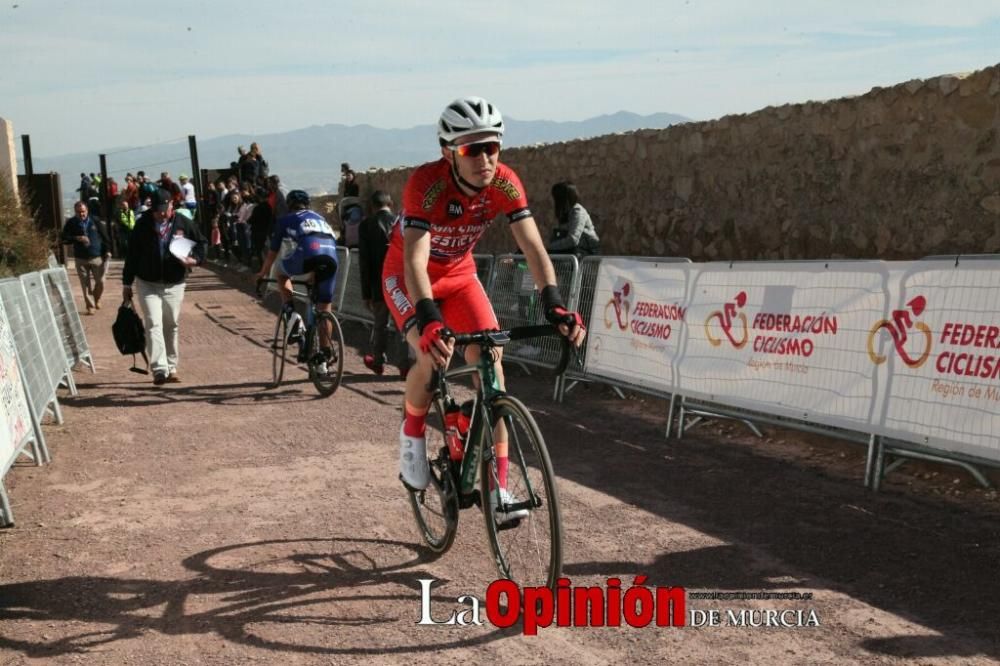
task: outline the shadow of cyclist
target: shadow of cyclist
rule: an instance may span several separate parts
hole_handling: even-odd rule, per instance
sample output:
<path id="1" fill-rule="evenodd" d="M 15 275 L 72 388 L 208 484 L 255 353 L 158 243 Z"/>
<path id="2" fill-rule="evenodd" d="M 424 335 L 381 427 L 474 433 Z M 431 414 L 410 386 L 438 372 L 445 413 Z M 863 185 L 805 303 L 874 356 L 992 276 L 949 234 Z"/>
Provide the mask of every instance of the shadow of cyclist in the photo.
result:
<path id="1" fill-rule="evenodd" d="M 371 640 L 370 627 L 400 623 L 412 625 L 420 615 L 420 578 L 436 578 L 420 567 L 430 559 L 429 552 L 414 544 L 380 539 L 317 538 L 262 541 L 220 547 L 191 555 L 182 564 L 196 576 L 180 580 L 157 580 L 98 576 L 65 578 L 0 585 L 0 621 L 25 621 L 37 623 L 66 623 L 95 625 L 58 638 L 18 631 L 19 637 L 11 636 L 15 623 L 1 624 L 0 649 L 18 650 L 30 658 L 90 651 L 96 647 L 154 632 L 170 635 L 213 633 L 232 642 L 282 652 L 359 655 L 425 652 L 481 644 L 517 633 L 517 628 L 503 631 L 472 627 L 461 641 L 419 643 L 404 630 L 385 635 L 405 637 L 396 645 Z M 317 625 L 337 630 L 313 634 L 290 630 L 295 626 L 306 628 Z M 431 592 L 434 604 L 455 604 L 455 599 Z M 290 638 L 305 635 L 319 640 L 307 642 Z M 405 617 L 399 617 L 400 601 L 406 602 Z M 59 629 L 46 628 L 45 634 L 57 633 Z"/>

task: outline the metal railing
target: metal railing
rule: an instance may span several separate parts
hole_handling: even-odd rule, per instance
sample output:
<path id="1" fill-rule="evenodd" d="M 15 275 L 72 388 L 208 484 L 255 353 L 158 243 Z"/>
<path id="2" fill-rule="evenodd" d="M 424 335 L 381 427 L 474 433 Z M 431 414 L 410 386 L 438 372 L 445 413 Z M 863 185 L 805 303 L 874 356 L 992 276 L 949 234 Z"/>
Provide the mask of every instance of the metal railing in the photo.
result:
<path id="1" fill-rule="evenodd" d="M 67 362 L 71 368 L 80 363 L 86 363 L 92 372 L 96 372 L 95 364 L 72 292 L 67 271 L 61 266 L 40 271 L 47 289 L 48 298 L 53 312 Z"/>

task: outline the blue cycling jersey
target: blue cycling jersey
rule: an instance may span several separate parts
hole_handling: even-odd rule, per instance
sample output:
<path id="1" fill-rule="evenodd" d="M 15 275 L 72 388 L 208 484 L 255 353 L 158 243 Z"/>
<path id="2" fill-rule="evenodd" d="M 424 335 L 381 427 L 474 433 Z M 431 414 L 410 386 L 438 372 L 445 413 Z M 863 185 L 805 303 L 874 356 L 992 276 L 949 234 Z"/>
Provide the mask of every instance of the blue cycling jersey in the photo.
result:
<path id="1" fill-rule="evenodd" d="M 270 243 L 270 249 L 276 252 L 280 251 L 283 239 L 287 238 L 295 242 L 298 249 L 308 256 L 316 254 L 329 254 L 331 246 L 335 250 L 334 231 L 322 216 L 310 210 L 302 210 L 289 213 L 277 221 Z"/>

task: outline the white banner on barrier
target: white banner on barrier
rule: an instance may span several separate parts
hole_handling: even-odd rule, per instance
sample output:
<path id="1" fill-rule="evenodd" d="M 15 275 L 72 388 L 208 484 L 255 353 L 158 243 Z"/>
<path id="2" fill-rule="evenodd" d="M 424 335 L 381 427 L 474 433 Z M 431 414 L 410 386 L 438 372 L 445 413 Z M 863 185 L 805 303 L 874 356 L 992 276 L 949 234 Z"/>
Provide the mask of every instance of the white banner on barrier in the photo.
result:
<path id="1" fill-rule="evenodd" d="M 875 426 L 880 433 L 926 444 L 938 448 L 1000 460 L 1000 261 L 983 259 L 961 261 L 925 261 L 893 265 L 891 311 L 869 323 L 868 346 L 869 361 L 883 372 L 888 401 Z"/>
<path id="2" fill-rule="evenodd" d="M 586 372 L 665 392 L 673 392 L 676 382 L 676 369 L 681 329 L 685 317 L 689 275 L 686 264 L 641 262 L 624 258 L 610 258 L 600 261 L 591 315 L 590 339 L 586 359 Z"/>
<path id="3" fill-rule="evenodd" d="M 867 429 L 878 406 L 877 374 L 864 349 L 869 322 L 882 316 L 887 303 L 887 268 L 882 262 L 799 262 L 778 264 L 707 264 L 694 269 L 692 300 L 687 314 L 687 335 L 679 368 L 680 389 L 684 394 L 733 405 L 848 429 Z"/>
<path id="4" fill-rule="evenodd" d="M 25 395 L 25 389 L 21 380 L 12 332 L 10 328 L 2 300 L 0 300 L 0 478 L 4 474 L 16 455 L 20 445 L 32 428 L 31 417 Z"/>

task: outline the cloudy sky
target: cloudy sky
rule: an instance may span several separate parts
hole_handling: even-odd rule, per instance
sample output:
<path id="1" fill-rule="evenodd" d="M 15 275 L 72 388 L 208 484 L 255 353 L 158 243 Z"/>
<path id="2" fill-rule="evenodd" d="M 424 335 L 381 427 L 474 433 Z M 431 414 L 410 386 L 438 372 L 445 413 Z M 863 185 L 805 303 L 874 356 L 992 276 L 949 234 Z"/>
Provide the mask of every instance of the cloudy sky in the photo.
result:
<path id="1" fill-rule="evenodd" d="M 194 134 L 204 138 L 234 133 L 258 134 L 332 123 L 403 127 L 432 123 L 446 103 L 461 94 L 479 94 L 496 103 L 505 114 L 521 119 L 577 120 L 622 109 L 644 114 L 663 111 L 705 120 L 778 104 L 866 93 L 872 87 L 1000 64 L 1000 0 L 923 1 L 777 0 L 772 2 L 675 0 L 508 0 L 504 3 L 400 0 L 167 1 L 6 0 L 0 8 L 0 116 L 13 122 L 15 135 L 30 134 L 36 156 L 153 144 Z"/>

